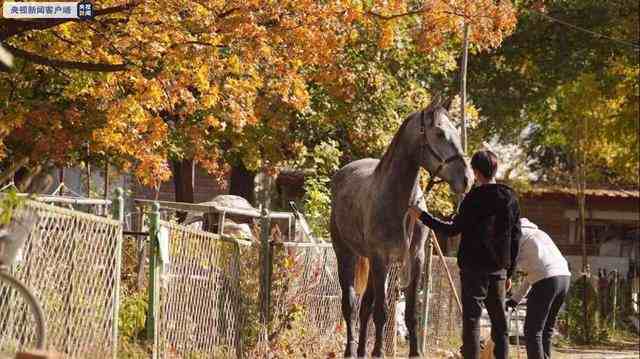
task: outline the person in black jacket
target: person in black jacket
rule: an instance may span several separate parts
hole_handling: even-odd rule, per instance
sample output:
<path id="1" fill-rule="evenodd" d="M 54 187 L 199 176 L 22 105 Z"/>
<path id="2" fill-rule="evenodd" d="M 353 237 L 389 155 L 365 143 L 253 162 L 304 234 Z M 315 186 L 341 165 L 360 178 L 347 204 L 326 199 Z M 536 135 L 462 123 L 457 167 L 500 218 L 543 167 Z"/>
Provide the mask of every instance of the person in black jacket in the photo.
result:
<path id="1" fill-rule="evenodd" d="M 497 170 L 497 157 L 493 152 L 485 150 L 474 154 L 470 162 L 476 178 L 477 186 L 468 193 L 460 205 L 458 213 L 451 222 L 441 221 L 417 207 L 410 207 L 409 212 L 412 217 L 419 219 L 434 231 L 454 236 L 461 233 L 461 239 L 458 255 L 458 262 L 461 277 L 463 314 L 463 355 L 465 359 L 477 359 L 480 354 L 480 342 L 479 337 L 482 306 L 486 307 L 491 323 L 491 336 L 495 344 L 494 353 L 496 359 L 508 359 L 508 342 L 507 321 L 505 315 L 505 293 L 511 286 L 510 278 L 515 268 L 515 261 L 519 247 L 518 242 L 521 235 L 519 220 L 520 216 L 518 203 L 515 192 L 509 186 L 494 183 Z"/>

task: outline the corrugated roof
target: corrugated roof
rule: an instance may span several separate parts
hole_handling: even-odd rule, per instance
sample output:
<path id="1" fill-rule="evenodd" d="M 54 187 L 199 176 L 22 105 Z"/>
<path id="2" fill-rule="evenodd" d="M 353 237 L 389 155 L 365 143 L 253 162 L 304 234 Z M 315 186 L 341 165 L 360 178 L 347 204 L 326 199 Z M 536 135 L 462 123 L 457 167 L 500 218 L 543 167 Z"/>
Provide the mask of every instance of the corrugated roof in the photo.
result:
<path id="1" fill-rule="evenodd" d="M 640 191 L 636 190 L 626 190 L 618 189 L 620 190 L 608 189 L 587 189 L 585 192 L 587 196 L 599 197 L 640 199 Z M 572 196 L 576 194 L 576 190 L 572 188 L 562 187 L 539 186 L 535 186 L 530 190 L 523 193 L 526 195 L 570 195 Z"/>

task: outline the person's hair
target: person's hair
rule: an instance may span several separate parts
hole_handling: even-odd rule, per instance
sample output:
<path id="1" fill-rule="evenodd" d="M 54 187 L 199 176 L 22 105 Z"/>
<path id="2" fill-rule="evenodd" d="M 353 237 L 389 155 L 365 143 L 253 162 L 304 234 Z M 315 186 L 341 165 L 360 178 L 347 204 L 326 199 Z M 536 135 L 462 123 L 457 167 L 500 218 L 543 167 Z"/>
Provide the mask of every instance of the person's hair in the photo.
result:
<path id="1" fill-rule="evenodd" d="M 481 150 L 474 154 L 471 160 L 471 164 L 472 168 L 476 170 L 482 174 L 486 178 L 490 180 L 494 178 L 496 174 L 498 165 L 497 156 L 492 152 L 488 150 Z"/>

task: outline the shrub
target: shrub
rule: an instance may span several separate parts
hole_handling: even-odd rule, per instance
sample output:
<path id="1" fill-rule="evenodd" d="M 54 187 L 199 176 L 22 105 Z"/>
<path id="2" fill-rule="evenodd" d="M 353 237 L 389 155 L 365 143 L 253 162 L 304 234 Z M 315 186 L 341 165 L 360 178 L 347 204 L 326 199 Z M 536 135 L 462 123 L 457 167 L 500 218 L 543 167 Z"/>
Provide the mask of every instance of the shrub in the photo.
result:
<path id="1" fill-rule="evenodd" d="M 564 322 L 568 337 L 573 341 L 579 344 L 594 344 L 599 342 L 606 337 L 606 332 L 602 332 L 599 319 L 597 293 L 592 282 L 584 276 L 573 282 L 567 297 L 565 304 L 565 309 L 560 319 Z M 586 297 L 586 310 L 585 312 L 584 300 Z"/>

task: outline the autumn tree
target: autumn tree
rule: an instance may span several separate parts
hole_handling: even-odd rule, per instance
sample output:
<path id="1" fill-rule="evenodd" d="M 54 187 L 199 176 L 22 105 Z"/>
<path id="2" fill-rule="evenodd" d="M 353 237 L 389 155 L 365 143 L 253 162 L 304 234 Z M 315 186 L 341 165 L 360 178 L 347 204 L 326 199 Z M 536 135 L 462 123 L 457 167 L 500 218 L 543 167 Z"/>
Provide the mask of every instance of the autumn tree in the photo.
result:
<path id="1" fill-rule="evenodd" d="M 363 33 L 381 49 L 396 49 L 400 54 L 408 44 L 436 64 L 448 63 L 447 68 L 453 68 L 449 54 L 458 40 L 461 22 L 473 23 L 472 45 L 479 49 L 494 47 L 514 28 L 515 14 L 510 2 L 476 1 L 384 2 L 334 1 L 188 1 L 166 0 L 121 2 L 103 1 L 94 21 L 85 22 L 65 20 L 26 21 L 0 20 L 0 40 L 18 59 L 13 71 L 4 74 L 0 92 L 3 100 L 0 122 L 5 168 L 72 165 L 81 161 L 102 161 L 131 172 L 145 184 L 155 186 L 169 178 L 172 169 L 184 199 L 190 200 L 190 172 L 195 162 L 217 176 L 227 172 L 229 166 L 235 168 L 239 184 L 252 183 L 247 177 L 259 170 L 273 172 L 284 161 L 301 156 L 305 151 L 304 139 L 312 138 L 307 121 L 313 117 L 312 96 L 319 95 L 332 102 L 338 97 L 349 114 L 363 112 L 356 98 L 348 92 L 357 87 L 357 77 L 372 76 L 374 86 L 381 92 L 386 78 L 364 71 L 376 51 L 363 52 L 359 48 Z M 346 138 L 367 151 L 368 135 L 360 135 L 367 125 L 351 123 L 347 117 L 333 123 L 338 132 L 342 124 L 349 125 Z M 367 111 L 379 111 L 379 119 L 386 114 L 371 102 Z M 338 108 L 331 105 L 319 112 L 329 115 Z M 421 84 L 414 81 L 409 90 L 419 93 Z M 366 97 L 367 88 L 360 87 L 359 100 Z M 363 58 L 349 62 L 356 52 Z M 394 128 L 383 123 L 383 132 Z M 361 67 L 349 67 L 357 61 Z M 411 61 L 407 51 L 402 56 Z M 318 116 L 315 121 L 328 120 Z"/>
<path id="2" fill-rule="evenodd" d="M 637 0 L 608 2 L 592 1 L 546 1 L 541 7 L 541 2 L 526 1 L 521 3 L 518 27 L 496 52 L 480 54 L 470 60 L 470 80 L 476 85 L 471 89 L 484 117 L 480 131 L 487 137 L 496 136 L 505 142 L 512 142 L 522 130 L 528 127 L 530 135 L 524 145 L 529 159 L 533 162 L 533 169 L 540 172 L 542 180 L 571 185 L 576 192 L 576 204 L 579 214 L 578 239 L 582 244 L 586 264 L 585 231 L 585 189 L 589 186 L 607 185 L 617 187 L 639 186 L 640 156 L 639 149 L 640 89 L 637 79 L 640 74 Z"/>
<path id="3" fill-rule="evenodd" d="M 338 2 L 293 1 L 273 3 L 261 1 L 191 2 L 187 8 L 183 1 L 146 1 L 119 5 L 115 2 L 106 2 L 93 23 L 63 20 L 22 22 L 3 19 L 4 30 L 0 35 L 7 48 L 24 61 L 16 66 L 18 70 L 8 75 L 7 101 L 11 103 L 3 117 L 5 137 L 22 140 L 10 144 L 4 152 L 13 158 L 28 157 L 33 162 L 54 160 L 58 163 L 75 161 L 72 155 L 79 144 L 65 137 L 78 138 L 91 153 L 103 155 L 126 170 L 130 167 L 145 184 L 155 185 L 168 178 L 169 170 L 165 159 L 172 158 L 177 170 L 187 161 L 196 161 L 213 173 L 222 173 L 224 162 L 241 163 L 251 171 L 260 168 L 261 151 L 281 152 L 262 139 L 282 139 L 286 121 L 281 115 L 302 108 L 307 100 L 302 65 L 327 65 L 341 43 L 339 32 L 343 10 Z M 77 124 L 69 126 L 70 131 L 37 116 L 55 111 L 64 119 L 60 101 L 83 118 L 83 126 L 90 122 L 88 131 L 78 131 Z M 41 144 L 46 140 L 32 129 L 56 128 L 64 138 L 49 144 L 60 149 L 61 159 Z M 56 89 L 17 104 L 26 97 L 11 89 L 30 86 L 36 92 L 44 86 Z M 28 83 L 29 78 L 38 77 L 40 83 Z M 20 118 L 30 119 L 26 126 Z M 164 16 L 168 10 L 174 15 Z M 72 34 L 84 34 L 78 38 Z"/>
<path id="4" fill-rule="evenodd" d="M 587 91 L 603 117 L 590 131 L 610 141 L 607 149 L 590 158 L 598 175 L 592 182 L 606 182 L 625 186 L 638 184 L 638 110 L 640 98 L 637 82 L 639 47 L 637 1 L 626 0 L 609 2 L 593 1 L 546 1 L 542 7 L 539 1 L 520 1 L 518 29 L 496 51 L 479 54 L 470 59 L 470 92 L 481 110 L 483 121 L 478 134 L 485 138 L 496 136 L 503 142 L 513 142 L 528 125 L 533 129 L 525 147 L 530 159 L 535 160 L 534 169 L 542 173 L 543 179 L 567 181 L 565 174 L 572 173 L 572 141 L 559 138 L 558 131 L 566 125 L 566 115 L 578 115 L 582 109 L 563 106 L 560 111 L 559 104 L 567 104 L 563 97 L 567 88 L 591 86 Z"/>

